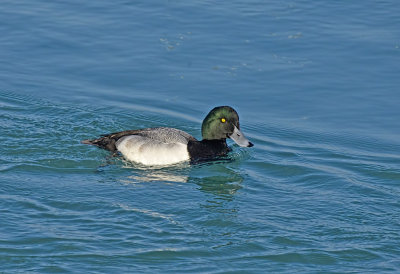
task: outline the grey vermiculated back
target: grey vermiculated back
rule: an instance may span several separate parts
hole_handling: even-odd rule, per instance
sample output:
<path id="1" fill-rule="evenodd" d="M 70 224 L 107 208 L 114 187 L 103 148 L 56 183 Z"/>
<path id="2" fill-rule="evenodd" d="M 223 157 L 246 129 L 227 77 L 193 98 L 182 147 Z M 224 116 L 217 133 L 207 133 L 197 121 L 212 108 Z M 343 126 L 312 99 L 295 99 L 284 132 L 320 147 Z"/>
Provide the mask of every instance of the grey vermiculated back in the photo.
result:
<path id="1" fill-rule="evenodd" d="M 107 134 L 102 135 L 100 138 L 91 140 L 90 139 L 81 141 L 81 143 L 86 144 L 94 145 L 110 151 L 116 151 L 116 144 L 120 142 L 126 137 L 130 136 L 135 135 L 146 137 L 162 143 L 177 143 L 188 144 L 188 140 L 196 141 L 196 138 L 185 132 L 174 128 L 162 127 L 158 127 L 156 128 L 149 128 L 134 130 L 129 130 Z"/>
<path id="2" fill-rule="evenodd" d="M 180 143 L 187 144 L 189 140 L 196 140 L 194 137 L 187 133 L 181 130 L 173 128 L 164 127 L 160 127 L 158 128 L 150 128 L 141 130 L 135 135 L 138 135 L 150 138 L 161 142 L 170 143 Z"/>

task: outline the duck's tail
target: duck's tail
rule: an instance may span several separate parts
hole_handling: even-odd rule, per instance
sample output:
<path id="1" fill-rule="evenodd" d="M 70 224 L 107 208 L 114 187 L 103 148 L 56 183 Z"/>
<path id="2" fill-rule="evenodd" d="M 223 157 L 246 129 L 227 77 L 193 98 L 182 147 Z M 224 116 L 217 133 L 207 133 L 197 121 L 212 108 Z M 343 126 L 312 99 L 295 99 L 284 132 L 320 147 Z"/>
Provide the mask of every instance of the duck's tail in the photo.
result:
<path id="1" fill-rule="evenodd" d="M 114 152 L 117 150 L 116 146 L 116 142 L 121 138 L 128 135 L 133 135 L 137 134 L 141 131 L 139 130 L 127 130 L 125 131 L 117 132 L 103 135 L 102 134 L 100 138 L 91 140 L 89 139 L 80 141 L 83 144 L 93 145 L 109 151 Z"/>
<path id="2" fill-rule="evenodd" d="M 116 144 L 116 139 L 112 138 L 112 135 L 106 135 L 97 139 L 89 140 L 91 139 L 83 140 L 81 142 L 82 144 L 93 145 L 112 152 L 116 151 L 116 147 L 115 142 Z"/>

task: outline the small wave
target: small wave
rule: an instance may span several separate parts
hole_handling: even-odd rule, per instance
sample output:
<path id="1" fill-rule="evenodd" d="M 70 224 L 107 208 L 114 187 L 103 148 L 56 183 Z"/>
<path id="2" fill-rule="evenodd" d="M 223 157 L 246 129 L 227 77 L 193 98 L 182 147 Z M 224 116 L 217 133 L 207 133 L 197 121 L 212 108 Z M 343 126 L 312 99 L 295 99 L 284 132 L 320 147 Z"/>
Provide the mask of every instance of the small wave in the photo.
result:
<path id="1" fill-rule="evenodd" d="M 177 225 L 179 225 L 179 223 L 173 219 L 172 215 L 165 215 L 151 210 L 138 208 L 134 208 L 127 205 L 121 204 L 117 204 L 115 205 L 126 211 L 130 211 L 140 213 L 153 218 L 157 218 L 168 221 L 169 222 L 172 224 Z"/>

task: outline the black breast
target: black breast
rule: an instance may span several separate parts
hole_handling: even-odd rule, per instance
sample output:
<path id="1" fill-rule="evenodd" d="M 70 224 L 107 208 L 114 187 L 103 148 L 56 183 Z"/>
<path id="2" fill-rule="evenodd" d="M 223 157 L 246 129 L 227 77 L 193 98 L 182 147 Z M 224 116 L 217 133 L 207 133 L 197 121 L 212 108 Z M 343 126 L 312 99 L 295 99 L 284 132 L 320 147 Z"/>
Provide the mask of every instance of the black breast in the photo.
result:
<path id="1" fill-rule="evenodd" d="M 219 140 L 210 140 L 194 141 L 190 140 L 188 143 L 188 150 L 191 160 L 201 160 L 212 159 L 217 157 L 226 155 L 230 150 L 230 149 L 227 145 L 225 139 L 221 139 Z"/>

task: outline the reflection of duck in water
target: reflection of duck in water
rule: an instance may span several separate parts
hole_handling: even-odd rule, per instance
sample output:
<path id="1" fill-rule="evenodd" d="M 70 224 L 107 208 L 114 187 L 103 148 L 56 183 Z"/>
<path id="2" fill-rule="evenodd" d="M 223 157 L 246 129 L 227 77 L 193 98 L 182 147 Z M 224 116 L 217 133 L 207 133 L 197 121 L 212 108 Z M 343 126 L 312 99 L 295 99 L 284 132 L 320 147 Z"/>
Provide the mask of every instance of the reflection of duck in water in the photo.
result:
<path id="1" fill-rule="evenodd" d="M 189 178 L 189 174 L 179 174 L 183 172 L 181 171 L 183 170 L 173 171 L 166 171 L 150 169 L 150 172 L 145 172 L 143 171 L 137 174 L 128 176 L 127 178 L 122 180 L 124 182 L 129 184 L 133 183 L 154 182 L 162 182 L 166 183 L 170 182 L 177 183 L 184 183 L 188 182 Z"/>
<path id="2" fill-rule="evenodd" d="M 228 106 L 219 106 L 210 111 L 203 121 L 202 126 L 202 136 L 203 140 L 199 141 L 189 134 L 183 131 L 173 128 L 160 127 L 135 130 L 129 130 L 105 135 L 100 138 L 92 140 L 83 140 L 82 143 L 87 144 L 94 145 L 113 152 L 119 151 L 127 160 L 147 165 L 167 165 L 189 160 L 195 161 L 205 159 L 210 159 L 225 155 L 231 150 L 226 143 L 226 138 L 230 138 L 240 146 L 245 147 L 249 147 L 254 146 L 243 134 L 240 130 L 239 119 L 237 112 L 232 108 Z"/>

